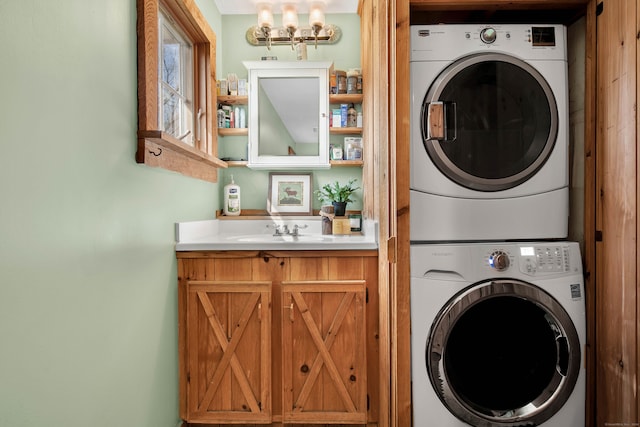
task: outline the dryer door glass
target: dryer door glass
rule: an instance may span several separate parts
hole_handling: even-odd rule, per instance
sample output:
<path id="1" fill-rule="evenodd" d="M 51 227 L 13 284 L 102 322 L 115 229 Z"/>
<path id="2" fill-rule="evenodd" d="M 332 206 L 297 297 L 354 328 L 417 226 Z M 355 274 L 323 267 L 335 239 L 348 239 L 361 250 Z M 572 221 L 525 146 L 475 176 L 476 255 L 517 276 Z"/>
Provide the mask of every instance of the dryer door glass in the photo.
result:
<path id="1" fill-rule="evenodd" d="M 579 374 L 581 352 L 577 332 L 567 313 L 555 299 L 543 290 L 533 285 L 513 280 L 484 282 L 469 288 L 450 300 L 434 323 L 427 346 L 427 367 L 432 385 L 450 411 L 459 418 L 472 425 L 486 425 L 487 421 L 508 425 L 512 422 L 530 423 L 537 426 L 555 414 L 567 400 L 573 390 Z"/>
<path id="2" fill-rule="evenodd" d="M 551 88 L 538 71 L 525 62 L 504 54 L 489 53 L 472 55 L 458 60 L 442 72 L 429 89 L 423 103 L 422 125 L 424 144 L 429 155 L 441 171 L 452 180 L 468 188 L 481 191 L 497 191 L 515 187 L 528 179 L 540 169 L 551 153 L 556 140 L 558 125 L 557 108 Z M 447 116 L 436 119 L 444 122 L 445 135 L 455 135 L 455 138 L 432 139 L 428 130 L 434 126 L 428 114 L 434 104 L 446 105 Z"/>

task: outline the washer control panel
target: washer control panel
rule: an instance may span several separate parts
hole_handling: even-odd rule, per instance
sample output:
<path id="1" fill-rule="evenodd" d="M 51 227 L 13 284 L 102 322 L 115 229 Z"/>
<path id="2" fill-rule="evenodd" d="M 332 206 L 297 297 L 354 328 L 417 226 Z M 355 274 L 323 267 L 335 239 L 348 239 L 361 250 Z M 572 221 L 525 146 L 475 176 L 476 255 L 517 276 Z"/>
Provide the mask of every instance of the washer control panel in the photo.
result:
<path id="1" fill-rule="evenodd" d="M 567 246 L 551 244 L 520 245 L 514 248 L 513 246 L 506 248 L 495 247 L 486 253 L 485 258 L 485 263 L 492 271 L 507 272 L 512 268 L 516 268 L 521 272 L 531 276 L 549 274 L 566 273 L 571 272 L 570 251 Z"/>
<path id="2" fill-rule="evenodd" d="M 552 245 L 538 245 L 534 246 L 524 246 L 520 247 L 520 270 L 524 273 L 530 274 L 561 273 L 570 271 L 570 261 L 569 250 L 567 247 Z"/>

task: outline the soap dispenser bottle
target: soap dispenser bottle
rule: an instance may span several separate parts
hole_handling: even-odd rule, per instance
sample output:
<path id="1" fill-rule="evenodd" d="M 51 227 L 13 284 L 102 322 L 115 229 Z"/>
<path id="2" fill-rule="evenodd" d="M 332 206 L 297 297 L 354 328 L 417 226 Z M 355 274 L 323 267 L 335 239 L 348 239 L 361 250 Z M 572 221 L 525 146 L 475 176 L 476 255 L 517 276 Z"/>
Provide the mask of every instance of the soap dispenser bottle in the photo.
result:
<path id="1" fill-rule="evenodd" d="M 233 175 L 231 175 L 231 183 L 227 184 L 224 188 L 224 205 L 223 209 L 224 215 L 229 216 L 239 216 L 241 212 L 241 204 L 240 187 L 234 182 Z"/>

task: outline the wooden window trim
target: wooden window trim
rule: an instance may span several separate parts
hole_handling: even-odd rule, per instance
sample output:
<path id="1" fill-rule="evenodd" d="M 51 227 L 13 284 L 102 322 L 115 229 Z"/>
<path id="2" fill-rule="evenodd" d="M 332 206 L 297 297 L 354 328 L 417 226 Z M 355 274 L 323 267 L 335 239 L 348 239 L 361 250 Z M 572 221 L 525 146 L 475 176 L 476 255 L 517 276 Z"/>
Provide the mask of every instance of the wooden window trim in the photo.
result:
<path id="1" fill-rule="evenodd" d="M 138 87 L 138 143 L 136 157 L 137 162 L 174 171 L 192 177 L 212 182 L 217 182 L 219 168 L 227 168 L 227 163 L 217 158 L 217 136 L 215 127 L 215 77 L 216 37 L 214 33 L 193 0 L 137 0 Z M 160 4 L 171 19 L 181 28 L 194 44 L 194 112 L 202 109 L 203 113 L 195 127 L 196 138 L 194 147 L 160 130 L 158 115 L 158 64 L 159 34 L 158 23 Z"/>

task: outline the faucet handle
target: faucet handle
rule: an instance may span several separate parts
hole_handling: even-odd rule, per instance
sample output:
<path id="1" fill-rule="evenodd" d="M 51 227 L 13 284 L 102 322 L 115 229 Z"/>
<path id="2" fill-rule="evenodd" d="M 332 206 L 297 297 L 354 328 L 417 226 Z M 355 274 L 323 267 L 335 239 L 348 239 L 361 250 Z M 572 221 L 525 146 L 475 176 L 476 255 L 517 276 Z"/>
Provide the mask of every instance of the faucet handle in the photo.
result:
<path id="1" fill-rule="evenodd" d="M 283 230 L 284 231 L 287 232 L 286 225 L 284 229 L 285 230 L 281 229 L 281 226 L 275 223 L 271 223 L 273 224 L 267 224 L 266 227 L 269 228 L 273 228 L 274 230 L 274 236 L 278 236 L 283 234 Z"/>
<path id="2" fill-rule="evenodd" d="M 300 229 L 306 229 L 308 226 L 308 224 L 306 224 L 303 226 L 299 226 L 298 224 L 294 224 L 293 226 L 293 230 L 291 234 L 295 236 L 297 236 L 299 232 Z"/>

